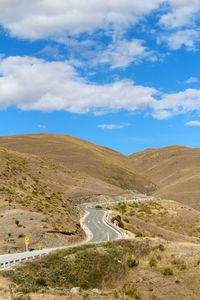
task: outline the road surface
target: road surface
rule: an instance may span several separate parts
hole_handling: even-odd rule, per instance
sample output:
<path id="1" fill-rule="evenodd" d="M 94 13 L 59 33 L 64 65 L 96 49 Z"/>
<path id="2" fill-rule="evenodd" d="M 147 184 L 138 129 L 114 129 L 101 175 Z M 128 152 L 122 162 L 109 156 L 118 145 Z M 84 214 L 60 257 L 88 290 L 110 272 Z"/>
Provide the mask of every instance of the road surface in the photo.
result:
<path id="1" fill-rule="evenodd" d="M 85 212 L 85 217 L 83 217 L 82 222 L 82 226 L 88 238 L 87 242 L 102 242 L 125 238 L 124 237 L 124 235 L 117 227 L 113 226 L 107 222 L 106 218 L 108 212 L 102 209 L 93 208 L 87 205 L 82 205 L 81 207 Z"/>

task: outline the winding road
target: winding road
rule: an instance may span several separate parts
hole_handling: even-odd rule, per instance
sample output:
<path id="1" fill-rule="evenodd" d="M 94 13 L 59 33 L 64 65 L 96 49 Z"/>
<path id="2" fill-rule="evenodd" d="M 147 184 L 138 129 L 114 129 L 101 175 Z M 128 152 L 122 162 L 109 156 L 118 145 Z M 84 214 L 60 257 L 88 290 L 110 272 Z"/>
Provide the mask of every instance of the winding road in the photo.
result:
<path id="1" fill-rule="evenodd" d="M 123 233 L 116 227 L 115 226 L 108 223 L 107 218 L 108 212 L 102 209 L 93 208 L 85 204 L 81 205 L 81 209 L 85 211 L 85 214 L 81 221 L 81 225 L 87 236 L 87 242 L 102 242 L 109 241 L 117 239 L 121 239 L 125 237 Z"/>
<path id="2" fill-rule="evenodd" d="M 99 242 L 103 242 L 120 239 L 125 239 L 126 235 L 116 226 L 108 222 L 107 219 L 109 212 L 103 209 L 97 208 L 94 207 L 96 203 L 87 203 L 79 205 L 83 215 L 80 220 L 81 227 L 82 227 L 86 234 L 87 238 L 83 243 L 92 242 L 96 243 Z M 61 249 L 66 247 L 59 247 L 55 248 L 51 248 L 39 250 L 30 251 L 18 253 L 0 255 L 0 269 L 10 268 L 26 260 L 32 259 L 49 253 L 53 251 Z M 113 201 L 97 203 L 96 204 L 110 204 L 122 202 L 127 202 L 142 201 L 151 200 L 152 198 L 145 195 L 137 195 L 133 198 L 135 199 L 127 200 Z"/>

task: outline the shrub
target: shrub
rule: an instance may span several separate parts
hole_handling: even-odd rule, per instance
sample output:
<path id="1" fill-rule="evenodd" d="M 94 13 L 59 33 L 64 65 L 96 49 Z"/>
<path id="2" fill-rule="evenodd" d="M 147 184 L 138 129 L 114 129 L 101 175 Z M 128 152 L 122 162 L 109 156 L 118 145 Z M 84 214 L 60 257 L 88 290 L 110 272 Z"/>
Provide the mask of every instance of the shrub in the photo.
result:
<path id="1" fill-rule="evenodd" d="M 162 269 L 161 273 L 165 276 L 172 276 L 173 274 L 173 270 L 169 267 L 164 267 L 166 268 Z"/>
<path id="2" fill-rule="evenodd" d="M 176 267 L 180 270 L 185 270 L 186 269 L 186 265 L 184 261 L 180 259 L 174 259 L 173 261 L 172 259 L 172 264 L 175 265 L 176 265 Z"/>
<path id="3" fill-rule="evenodd" d="M 96 205 L 95 208 L 98 209 L 102 209 L 102 206 L 98 205 Z"/>
<path id="4" fill-rule="evenodd" d="M 153 257 L 151 257 L 149 261 L 149 265 L 151 268 L 156 266 L 157 264 L 157 262 L 155 258 Z"/>
<path id="5" fill-rule="evenodd" d="M 143 232 L 139 230 L 137 230 L 134 232 L 136 237 L 143 237 Z"/>
<path id="6" fill-rule="evenodd" d="M 164 245 L 162 244 L 161 243 L 158 247 L 158 248 L 160 251 L 164 251 L 165 249 Z"/>
<path id="7" fill-rule="evenodd" d="M 127 218 L 122 219 L 125 221 L 123 222 L 129 223 L 129 219 Z"/>
<path id="8" fill-rule="evenodd" d="M 40 277 L 36 279 L 36 284 L 42 286 L 47 286 L 46 280 L 43 278 Z"/>
<path id="9" fill-rule="evenodd" d="M 19 227 L 20 223 L 19 220 L 15 220 L 15 224 Z"/>
<path id="10" fill-rule="evenodd" d="M 24 234 L 20 234 L 19 233 L 18 238 L 23 238 L 24 236 Z"/>
<path id="11" fill-rule="evenodd" d="M 127 264 L 129 268 L 132 268 L 138 266 L 139 263 L 138 260 L 137 260 L 134 258 L 130 258 L 127 260 Z"/>

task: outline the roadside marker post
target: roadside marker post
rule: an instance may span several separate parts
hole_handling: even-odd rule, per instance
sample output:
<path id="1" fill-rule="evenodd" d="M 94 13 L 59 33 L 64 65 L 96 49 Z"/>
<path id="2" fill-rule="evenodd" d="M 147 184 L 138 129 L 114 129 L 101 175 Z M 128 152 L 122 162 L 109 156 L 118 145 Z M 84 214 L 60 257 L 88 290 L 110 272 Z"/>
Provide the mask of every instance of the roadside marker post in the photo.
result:
<path id="1" fill-rule="evenodd" d="M 26 253 L 27 252 L 30 250 L 28 248 L 29 244 L 29 237 L 25 237 Z"/>

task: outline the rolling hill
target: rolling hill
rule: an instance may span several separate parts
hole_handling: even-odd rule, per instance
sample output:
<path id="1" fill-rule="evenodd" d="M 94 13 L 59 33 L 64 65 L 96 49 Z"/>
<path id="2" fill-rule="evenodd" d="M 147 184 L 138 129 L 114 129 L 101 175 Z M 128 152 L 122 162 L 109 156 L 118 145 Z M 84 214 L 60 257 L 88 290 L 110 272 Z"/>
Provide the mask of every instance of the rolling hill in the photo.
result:
<path id="1" fill-rule="evenodd" d="M 165 199 L 176 200 L 200 210 L 200 148 L 191 148 L 180 146 L 173 146 L 157 149 L 147 149 L 141 152 L 129 156 L 128 161 L 128 166 L 139 172 L 143 172 L 147 176 L 159 187 L 155 194 Z"/>
<path id="2" fill-rule="evenodd" d="M 78 225 L 79 221 L 78 204 L 86 198 L 101 194 L 114 195 L 122 194 L 126 190 L 133 190 L 144 193 L 150 193 L 155 190 L 155 185 L 144 176 L 128 168 L 125 163 L 126 157 L 121 154 L 106 148 L 94 145 L 88 142 L 68 136 L 62 135 L 38 135 L 34 134 L 9 137 L 0 137 L 0 201 L 0 251 L 4 252 L 9 249 L 14 250 L 23 247 L 24 243 L 23 238 L 26 235 L 31 236 L 31 244 L 33 247 L 61 245 L 80 238 L 82 233 Z"/>

